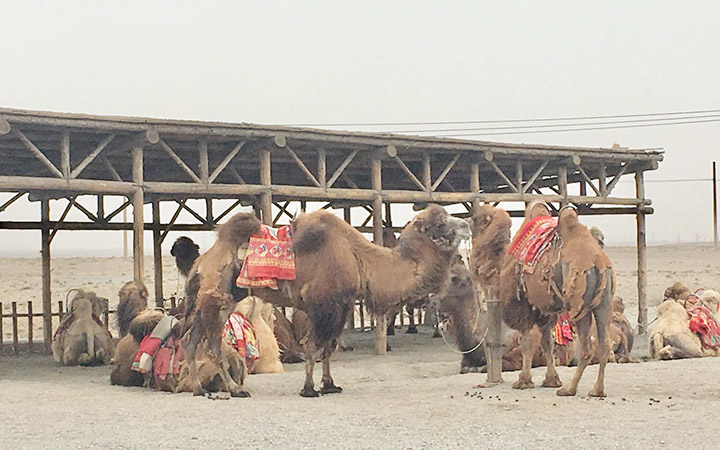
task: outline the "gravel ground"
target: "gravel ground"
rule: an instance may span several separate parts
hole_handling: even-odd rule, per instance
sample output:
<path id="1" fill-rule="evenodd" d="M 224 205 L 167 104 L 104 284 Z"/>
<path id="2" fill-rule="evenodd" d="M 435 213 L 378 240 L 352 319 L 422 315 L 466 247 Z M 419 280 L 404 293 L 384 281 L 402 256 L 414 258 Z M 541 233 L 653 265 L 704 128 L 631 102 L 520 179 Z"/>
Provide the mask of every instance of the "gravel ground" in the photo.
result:
<path id="1" fill-rule="evenodd" d="M 505 382 L 498 386 L 477 388 L 486 379 L 484 374 L 458 374 L 459 357 L 446 348 L 440 339 L 430 339 L 430 330 L 422 327 L 420 335 L 399 334 L 389 338 L 394 350 L 386 357 L 372 356 L 372 334 L 359 332 L 348 333 L 346 341 L 356 347 L 354 352 L 337 353 L 332 369 L 337 384 L 346 388 L 344 393 L 309 400 L 298 396 L 304 375 L 302 365 L 287 366 L 284 374 L 252 375 L 246 384 L 253 398 L 211 401 L 186 394 L 165 394 L 139 388 L 109 386 L 109 368 L 69 368 L 56 366 L 51 358 L 42 356 L 0 357 L 0 448 L 296 448 L 576 448 L 674 448 L 705 447 L 717 438 L 717 422 L 720 403 L 720 360 L 714 358 L 608 366 L 606 382 L 607 399 L 585 398 L 595 379 L 597 367 L 589 367 L 580 386 L 581 397 L 558 398 L 554 389 L 512 390 L 510 386 L 517 374 L 505 373 Z M 560 378 L 568 382 L 573 369 L 559 367 Z M 544 368 L 533 369 L 536 383 L 541 381 Z"/>

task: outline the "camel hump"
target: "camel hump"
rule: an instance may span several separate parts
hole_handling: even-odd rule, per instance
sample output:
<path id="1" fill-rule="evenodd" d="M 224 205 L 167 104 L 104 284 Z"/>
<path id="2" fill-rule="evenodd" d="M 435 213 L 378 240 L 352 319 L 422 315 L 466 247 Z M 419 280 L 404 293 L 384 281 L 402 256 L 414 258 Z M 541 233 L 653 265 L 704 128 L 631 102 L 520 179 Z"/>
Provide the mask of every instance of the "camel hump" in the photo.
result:
<path id="1" fill-rule="evenodd" d="M 325 211 L 318 211 L 313 213 L 300 216 L 295 222 L 292 239 L 293 250 L 298 253 L 314 253 L 321 249 L 329 237 L 328 222 L 328 216 L 336 217 Z"/>
<path id="2" fill-rule="evenodd" d="M 146 310 L 139 313 L 129 324 L 128 332 L 138 343 L 141 342 L 146 335 L 150 334 L 163 317 L 164 313 L 159 310 Z"/>

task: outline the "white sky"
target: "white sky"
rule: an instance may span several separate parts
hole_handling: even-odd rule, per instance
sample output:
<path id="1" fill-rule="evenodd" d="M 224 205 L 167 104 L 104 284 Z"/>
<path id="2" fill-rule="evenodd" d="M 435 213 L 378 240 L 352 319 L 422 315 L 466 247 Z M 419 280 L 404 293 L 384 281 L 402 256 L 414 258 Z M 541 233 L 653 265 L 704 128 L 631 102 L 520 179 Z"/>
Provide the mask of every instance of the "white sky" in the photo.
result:
<path id="1" fill-rule="evenodd" d="M 587 2 L 390 2 L 45 2 L 0 0 L 0 106 L 57 111 L 273 124 L 477 120 L 582 116 L 720 109 L 720 2 L 623 1 Z M 595 146 L 665 147 L 666 159 L 647 179 L 709 178 L 712 158 L 720 159 L 720 122 L 666 127 L 493 137 L 499 141 Z M 712 237 L 711 183 L 648 183 L 647 192 L 657 212 L 647 222 L 650 243 L 708 240 Z M 54 255 L 122 252 L 120 233 L 60 233 L 53 243 Z M 39 248 L 39 232 L 1 232 L 0 256 L 35 255 Z M 601 225 L 611 245 L 634 242 L 633 218 L 586 218 L 586 222 Z M 36 206 L 18 205 L 0 215 L 0 220 L 37 217 Z M 206 247 L 213 237 L 199 237 Z M 630 194 L 632 182 L 621 184 Z"/>

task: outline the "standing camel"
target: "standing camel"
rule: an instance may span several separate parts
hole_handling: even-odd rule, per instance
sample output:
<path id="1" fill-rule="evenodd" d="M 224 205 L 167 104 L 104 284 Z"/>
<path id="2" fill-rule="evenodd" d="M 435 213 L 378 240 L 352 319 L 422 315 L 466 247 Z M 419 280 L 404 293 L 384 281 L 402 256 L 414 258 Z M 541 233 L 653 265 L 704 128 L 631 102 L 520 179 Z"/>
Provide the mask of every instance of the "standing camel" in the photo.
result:
<path id="1" fill-rule="evenodd" d="M 509 255 L 511 219 L 504 210 L 485 205 L 480 208 L 472 218 L 473 238 L 471 264 L 473 275 L 477 282 L 503 303 L 503 317 L 506 324 L 522 333 L 521 342 L 523 365 L 519 378 L 512 388 L 521 389 L 534 387 L 530 371 L 533 354 L 531 329 L 536 324 L 542 332 L 541 344 L 547 361 L 547 373 L 542 385 L 546 387 L 560 387 L 561 383 L 554 366 L 552 328 L 560 312 L 567 311 L 577 327 L 579 362 L 571 384 L 556 393 L 561 396 L 574 396 L 584 370 L 594 356 L 590 344 L 592 316 L 597 322 L 599 371 L 597 380 L 589 396 L 604 397 L 604 375 L 609 349 L 607 333 L 615 282 L 611 263 L 587 228 L 579 223 L 575 209 L 565 208 L 559 212 L 555 241 L 539 256 L 532 273 L 526 272 L 514 256 Z M 526 223 L 538 217 L 550 216 L 550 211 L 544 204 L 532 203 L 526 213 Z"/>

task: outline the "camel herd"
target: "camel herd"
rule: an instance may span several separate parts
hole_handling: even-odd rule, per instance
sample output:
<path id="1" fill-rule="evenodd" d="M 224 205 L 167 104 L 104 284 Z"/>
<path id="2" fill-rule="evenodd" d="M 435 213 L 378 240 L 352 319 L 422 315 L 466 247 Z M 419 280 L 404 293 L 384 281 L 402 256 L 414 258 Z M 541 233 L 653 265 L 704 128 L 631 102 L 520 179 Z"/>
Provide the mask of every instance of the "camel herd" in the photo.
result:
<path id="1" fill-rule="evenodd" d="M 111 384 L 150 387 L 171 392 L 192 392 L 196 396 L 224 390 L 234 397 L 249 397 L 244 385 L 248 373 L 282 373 L 282 363 L 304 362 L 306 377 L 299 395 L 306 397 L 342 392 L 330 373 L 330 359 L 338 344 L 349 313 L 358 298 L 377 317 L 388 317 L 406 305 L 417 305 L 422 298 L 441 320 L 443 332 L 451 335 L 462 353 L 461 372 L 481 371 L 486 364 L 484 344 L 488 318 L 483 299 L 498 299 L 502 306 L 503 370 L 520 370 L 514 389 L 534 388 L 530 367 L 547 366 L 542 386 L 558 388 L 557 396 L 574 396 L 587 364 L 599 364 L 598 376 L 589 396 L 605 397 L 604 377 L 607 361 L 631 362 L 634 331 L 624 314 L 623 300 L 615 297 L 615 278 L 611 263 L 603 249 L 603 234 L 581 224 L 574 208 L 562 208 L 554 220 L 547 205 L 537 202 L 529 204 L 523 225 L 552 224 L 552 235 L 530 263 L 515 257 L 509 213 L 485 204 L 467 221 L 450 216 L 441 206 L 430 205 L 407 224 L 392 248 L 375 245 L 344 221 L 327 211 L 302 214 L 291 224 L 296 275 L 294 280 L 278 281 L 278 289 L 252 288 L 252 296 L 234 283 L 242 267 L 237 254 L 260 229 L 262 223 L 251 213 L 237 213 L 218 229 L 216 243 L 203 255 L 189 238 L 178 238 L 171 252 L 186 279 L 185 302 L 176 310 L 148 309 L 148 291 L 140 282 L 128 282 L 120 289 L 117 316 L 120 339 L 116 346 L 106 328 L 96 319 L 102 306 L 94 294 L 79 291 L 70 304 L 70 311 L 54 338 L 52 347 L 56 362 L 67 365 L 112 364 Z M 689 327 L 686 305 L 689 296 L 718 312 L 720 294 L 709 290 L 694 296 L 677 287 L 666 292 L 667 301 L 660 306 L 650 342 L 652 357 L 666 359 L 714 354 Z M 560 314 L 575 338 L 571 345 L 557 345 Z M 555 368 L 556 364 L 577 365 L 573 379 L 564 387 Z M 468 265 L 458 253 L 460 241 L 473 239 Z M 322 364 L 321 388 L 316 391 L 313 374 L 316 361 Z M 294 306 L 292 322 L 274 306 Z"/>

